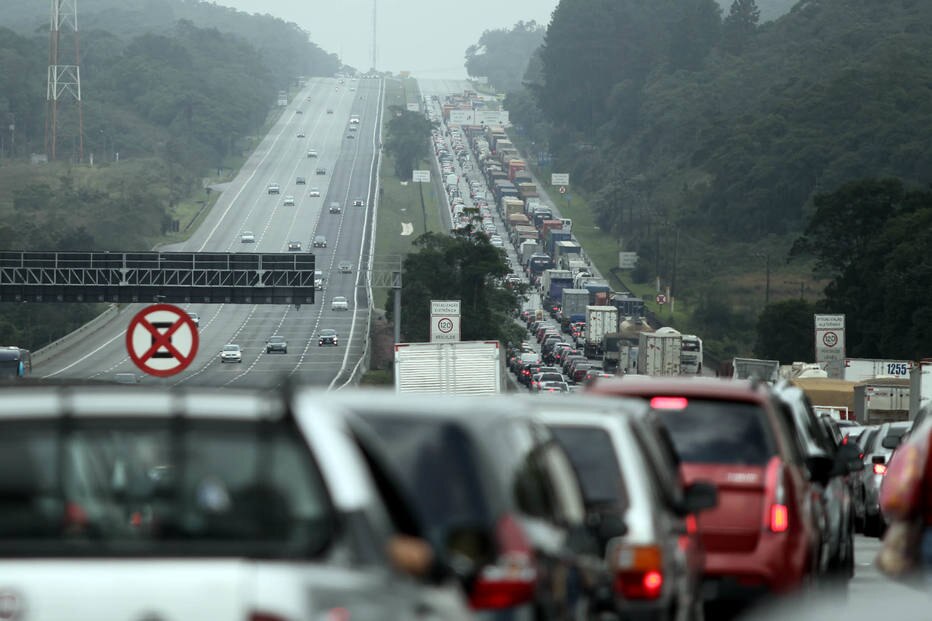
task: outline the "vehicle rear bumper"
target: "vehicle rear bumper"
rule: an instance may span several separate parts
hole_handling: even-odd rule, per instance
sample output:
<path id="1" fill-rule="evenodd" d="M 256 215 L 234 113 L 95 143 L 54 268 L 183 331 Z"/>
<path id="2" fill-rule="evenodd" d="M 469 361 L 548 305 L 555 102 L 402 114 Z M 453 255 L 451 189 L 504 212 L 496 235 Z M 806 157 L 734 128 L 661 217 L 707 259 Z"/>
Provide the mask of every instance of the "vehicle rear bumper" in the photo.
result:
<path id="1" fill-rule="evenodd" d="M 703 580 L 703 599 L 710 601 L 720 600 L 743 601 L 755 600 L 765 595 L 792 592 L 802 586 L 810 569 L 808 542 L 802 534 L 797 534 L 793 539 L 779 535 L 763 534 L 753 552 L 706 552 L 705 570 Z"/>

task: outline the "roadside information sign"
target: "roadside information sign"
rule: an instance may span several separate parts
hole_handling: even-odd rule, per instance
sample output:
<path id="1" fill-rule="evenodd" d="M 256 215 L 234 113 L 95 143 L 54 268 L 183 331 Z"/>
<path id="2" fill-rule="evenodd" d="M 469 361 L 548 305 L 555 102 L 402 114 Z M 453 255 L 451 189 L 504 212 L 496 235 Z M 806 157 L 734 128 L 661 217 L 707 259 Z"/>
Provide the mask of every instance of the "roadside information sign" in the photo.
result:
<path id="1" fill-rule="evenodd" d="M 816 314 L 814 318 L 815 336 L 815 354 L 817 363 L 823 363 L 829 378 L 843 379 L 845 366 L 845 315 L 824 315 Z"/>
<path id="2" fill-rule="evenodd" d="M 551 173 L 551 186 L 566 186 L 570 185 L 569 178 L 570 175 L 567 173 Z"/>
<path id="3" fill-rule="evenodd" d="M 179 373 L 188 367 L 196 356 L 199 343 L 199 336 L 197 327 L 187 312 L 173 305 L 165 304 L 157 304 L 148 307 L 136 314 L 130 322 L 126 335 L 126 344 L 129 355 L 138 368 L 148 374 L 158 377 L 168 377 Z"/>
<path id="4" fill-rule="evenodd" d="M 461 304 L 460 300 L 444 301 L 431 300 L 431 309 L 430 342 L 459 342 L 461 338 Z"/>

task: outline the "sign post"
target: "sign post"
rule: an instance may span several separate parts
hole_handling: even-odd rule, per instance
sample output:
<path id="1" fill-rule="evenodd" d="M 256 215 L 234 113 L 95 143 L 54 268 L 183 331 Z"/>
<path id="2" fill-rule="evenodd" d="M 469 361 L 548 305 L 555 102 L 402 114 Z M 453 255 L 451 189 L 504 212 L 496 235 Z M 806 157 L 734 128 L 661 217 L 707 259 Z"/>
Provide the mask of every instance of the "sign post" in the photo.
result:
<path id="1" fill-rule="evenodd" d="M 157 304 L 148 307 L 136 314 L 130 322 L 126 335 L 126 346 L 130 357 L 140 370 L 157 377 L 168 377 L 179 373 L 188 367 L 196 356 L 199 343 L 198 329 L 187 312 L 175 306 L 167 304 Z"/>
<path id="2" fill-rule="evenodd" d="M 815 336 L 815 352 L 816 362 L 823 364 L 829 378 L 843 379 L 845 364 L 845 315 L 825 315 L 815 314 L 814 318 Z"/>
<path id="3" fill-rule="evenodd" d="M 430 342 L 459 342 L 461 338 L 461 302 L 457 300 L 443 301 L 431 300 Z"/>
<path id="4" fill-rule="evenodd" d="M 413 170 L 412 182 L 416 183 L 430 183 L 431 172 L 428 168 L 428 170 Z"/>

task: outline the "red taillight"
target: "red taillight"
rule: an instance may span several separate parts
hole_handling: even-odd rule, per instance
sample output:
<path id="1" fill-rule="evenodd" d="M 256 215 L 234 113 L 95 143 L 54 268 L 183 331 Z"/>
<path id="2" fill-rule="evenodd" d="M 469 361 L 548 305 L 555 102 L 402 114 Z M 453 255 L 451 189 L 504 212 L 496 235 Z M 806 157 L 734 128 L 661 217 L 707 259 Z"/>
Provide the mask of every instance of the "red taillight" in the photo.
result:
<path id="1" fill-rule="evenodd" d="M 887 466 L 884 464 L 873 464 L 873 471 L 875 475 L 885 475 L 887 471 Z"/>
<path id="2" fill-rule="evenodd" d="M 788 508 L 784 505 L 778 505 L 776 504 L 771 506 L 770 517 L 770 530 L 775 533 L 781 533 L 787 531 L 789 527 L 789 521 Z"/>
<path id="3" fill-rule="evenodd" d="M 640 546 L 636 547 L 620 547 L 616 554 L 617 566 L 613 583 L 613 590 L 628 600 L 650 600 L 657 599 L 661 595 L 664 581 L 661 549 L 656 546 Z"/>
<path id="4" fill-rule="evenodd" d="M 651 408 L 659 410 L 684 410 L 688 405 L 688 399 L 681 397 L 668 397 L 658 396 L 652 398 L 650 402 Z"/>
<path id="5" fill-rule="evenodd" d="M 847 445 L 849 440 L 849 436 L 844 436 L 842 441 L 842 445 Z"/>
<path id="6" fill-rule="evenodd" d="M 483 567 L 471 590 L 469 599 L 472 608 L 478 610 L 502 609 L 514 607 L 531 601 L 534 596 L 537 577 L 533 552 L 519 523 L 511 515 L 505 515 L 499 521 L 496 532 L 499 549 L 499 556 L 495 564 Z"/>

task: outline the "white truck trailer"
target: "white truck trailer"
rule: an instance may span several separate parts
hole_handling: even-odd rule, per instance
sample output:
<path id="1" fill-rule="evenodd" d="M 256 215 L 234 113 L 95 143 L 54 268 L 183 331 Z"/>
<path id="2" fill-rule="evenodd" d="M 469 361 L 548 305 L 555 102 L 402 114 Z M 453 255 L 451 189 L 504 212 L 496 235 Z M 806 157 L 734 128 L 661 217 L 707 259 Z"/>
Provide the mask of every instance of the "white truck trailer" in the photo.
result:
<path id="1" fill-rule="evenodd" d="M 502 393 L 506 387 L 504 359 L 501 344 L 497 341 L 466 341 L 449 343 L 400 343 L 395 345 L 394 374 L 396 393 L 474 395 L 489 395 Z"/>

